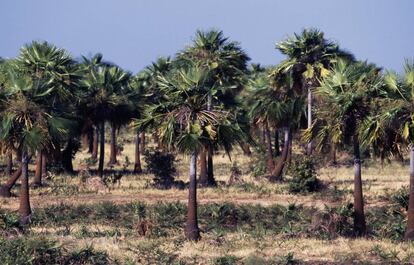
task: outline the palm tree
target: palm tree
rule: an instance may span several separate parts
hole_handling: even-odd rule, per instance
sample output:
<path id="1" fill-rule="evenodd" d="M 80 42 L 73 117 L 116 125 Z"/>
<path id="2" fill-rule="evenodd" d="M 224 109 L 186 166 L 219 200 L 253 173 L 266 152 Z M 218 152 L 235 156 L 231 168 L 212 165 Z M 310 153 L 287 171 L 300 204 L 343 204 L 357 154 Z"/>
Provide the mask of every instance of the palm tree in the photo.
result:
<path id="1" fill-rule="evenodd" d="M 370 114 L 371 100 L 378 96 L 382 85 L 382 79 L 378 68 L 371 64 L 363 63 L 350 63 L 340 60 L 325 77 L 321 82 L 320 86 L 317 90 L 317 94 L 322 97 L 324 103 L 318 111 L 316 120 L 312 127 L 305 132 L 305 138 L 317 140 L 320 149 L 325 141 L 332 138 L 337 142 L 341 141 L 346 144 L 352 144 L 353 148 L 354 162 L 354 230 L 357 235 L 363 235 L 366 231 L 366 227 L 361 172 L 361 153 L 360 148 L 362 137 L 359 129 L 364 120 Z"/>
<path id="2" fill-rule="evenodd" d="M 160 95 L 156 95 L 153 90 L 156 79 L 153 72 L 148 67 L 132 78 L 129 86 L 131 91 L 130 94 L 130 99 L 132 103 L 133 107 L 133 116 L 136 120 L 142 118 L 143 113 L 145 108 L 148 104 L 156 104 L 157 100 L 155 99 Z M 141 157 L 141 153 L 144 152 L 145 136 L 145 131 L 136 130 L 135 149 L 134 169 L 133 172 L 137 174 L 142 173 Z"/>
<path id="3" fill-rule="evenodd" d="M 329 69 L 339 58 L 352 61 L 354 60 L 353 55 L 340 49 L 337 43 L 325 39 L 324 33 L 316 29 L 310 28 L 312 29 L 305 29 L 299 34 L 295 34 L 283 41 L 277 43 L 276 47 L 280 52 L 289 57 L 280 64 L 284 71 L 288 71 L 292 72 L 297 86 L 301 87 L 304 94 L 307 93 L 307 117 L 308 121 L 307 126 L 309 129 L 312 125 L 312 109 L 313 105 L 312 90 L 319 86 L 319 80 L 327 74 Z M 309 142 L 307 146 L 307 153 L 312 154 L 312 142 Z"/>
<path id="4" fill-rule="evenodd" d="M 145 116 L 139 123 L 139 127 L 144 127 L 149 124 L 155 124 L 161 141 L 166 147 L 177 149 L 182 152 L 190 155 L 189 178 L 189 193 L 185 234 L 189 240 L 197 240 L 201 237 L 198 226 L 197 209 L 197 198 L 196 163 L 199 152 L 206 145 L 213 142 L 223 147 L 229 153 L 234 143 L 242 141 L 241 132 L 231 120 L 231 114 L 215 106 L 212 110 L 206 110 L 207 96 L 209 89 L 206 85 L 211 73 L 196 66 L 192 68 L 179 69 L 165 76 L 159 76 L 159 84 L 165 96 L 164 102 L 156 106 L 147 109 Z"/>
<path id="5" fill-rule="evenodd" d="M 228 106 L 235 103 L 235 97 L 237 93 L 241 91 L 242 87 L 245 82 L 245 75 L 247 72 L 247 63 L 250 59 L 247 55 L 241 48 L 237 42 L 230 41 L 224 35 L 222 31 L 215 30 L 203 31 L 198 30 L 195 35 L 193 44 L 181 52 L 177 54 L 177 59 L 175 63 L 181 68 L 191 67 L 195 64 L 204 69 L 213 72 L 210 79 L 205 86 L 209 88 L 207 99 L 207 110 L 211 110 L 215 104 Z M 207 172 L 207 181 L 202 181 L 201 185 L 215 185 L 213 165 L 213 145 L 210 145 L 205 148 L 208 152 L 207 158 L 207 170 L 203 169 Z M 206 164 L 202 161 L 202 165 Z"/>
<path id="6" fill-rule="evenodd" d="M 278 122 L 275 119 L 281 111 L 280 108 L 279 102 L 274 101 L 270 98 L 268 93 L 271 89 L 271 82 L 269 76 L 269 70 L 267 71 L 263 68 L 255 67 L 250 79 L 246 87 L 247 95 L 245 95 L 245 102 L 247 102 L 246 108 L 250 109 L 249 114 L 251 122 L 256 126 L 261 127 L 264 132 L 266 147 L 267 167 L 267 171 L 270 175 L 274 169 L 275 164 L 274 163 L 270 128 Z"/>
<path id="7" fill-rule="evenodd" d="M 52 112 L 66 113 L 70 113 L 69 109 L 65 106 L 69 104 L 62 104 L 72 102 L 73 91 L 76 87 L 79 76 L 77 64 L 66 50 L 58 48 L 47 42 L 37 42 L 35 41 L 21 48 L 18 58 L 13 61 L 17 70 L 22 74 L 30 78 L 35 85 L 43 83 L 46 83 L 49 90 L 41 99 L 45 101 L 39 104 L 48 105 L 48 109 Z M 42 176 L 46 173 L 41 170 L 46 167 L 46 159 L 43 159 L 46 155 L 44 150 L 37 150 L 37 156 L 36 171 L 33 186 L 42 186 Z"/>
<path id="8" fill-rule="evenodd" d="M 24 75 L 17 74 L 13 74 L 12 79 L 12 87 L 1 92 L 5 94 L 6 100 L 3 111 L 1 112 L 0 129 L 0 140 L 7 152 L 13 150 L 22 154 L 21 165 L 21 172 L 20 205 L 19 210 L 20 218 L 20 222 L 23 226 L 30 222 L 31 209 L 30 204 L 28 180 L 28 164 L 32 155 L 38 150 L 47 150 L 50 146 L 52 139 L 50 131 L 58 131 L 62 134 L 66 132 L 66 128 L 62 126 L 62 118 L 54 116 L 55 113 L 50 112 L 40 104 L 43 102 L 42 97 L 48 97 L 52 91 L 47 85 L 48 83 L 33 82 L 32 79 Z"/>
<path id="9" fill-rule="evenodd" d="M 303 115 L 304 98 L 300 92 L 293 85 L 291 72 L 285 72 L 279 65 L 271 69 L 264 82 L 265 85 L 255 91 L 253 95 L 253 104 L 250 111 L 250 115 L 254 122 L 265 122 L 265 125 L 280 128 L 284 133 L 284 144 L 281 155 L 278 161 L 272 168 L 270 172 L 270 181 L 278 181 L 282 180 L 284 170 L 289 161 L 292 145 L 292 133 L 299 128 L 301 119 Z M 268 157 L 273 156 L 270 146 L 268 144 Z M 270 143 L 270 131 L 268 128 L 265 132 Z"/>
<path id="10" fill-rule="evenodd" d="M 380 98 L 375 102 L 376 106 L 377 112 L 366 120 L 361 131 L 364 136 L 366 145 L 379 143 L 382 145 L 390 141 L 393 143 L 390 151 L 395 153 L 404 144 L 409 145 L 410 155 L 410 179 L 409 200 L 407 216 L 407 225 L 405 235 L 405 239 L 410 240 L 414 240 L 414 147 L 414 123 L 412 118 L 414 114 L 413 100 L 414 88 L 414 62 L 406 60 L 403 76 L 399 76 L 393 72 L 389 72 L 385 75 L 384 79 L 386 86 Z"/>
<path id="11" fill-rule="evenodd" d="M 112 129 L 119 125 L 116 121 L 118 120 L 125 122 L 125 118 L 129 118 L 129 116 L 120 117 L 116 115 L 128 113 L 130 107 L 130 103 L 127 96 L 130 74 L 117 66 L 106 63 L 93 64 L 93 60 L 84 62 L 85 77 L 82 80 L 82 85 L 84 89 L 83 94 L 83 99 L 78 109 L 83 113 L 88 113 L 88 117 L 99 130 L 100 139 L 99 143 L 100 147 L 98 170 L 99 176 L 103 178 L 105 139 L 105 121 L 111 122 Z M 111 146 L 115 145 L 115 138 L 113 134 Z M 101 56 L 94 56 L 96 58 Z M 112 147 L 113 151 L 116 150 Z"/>

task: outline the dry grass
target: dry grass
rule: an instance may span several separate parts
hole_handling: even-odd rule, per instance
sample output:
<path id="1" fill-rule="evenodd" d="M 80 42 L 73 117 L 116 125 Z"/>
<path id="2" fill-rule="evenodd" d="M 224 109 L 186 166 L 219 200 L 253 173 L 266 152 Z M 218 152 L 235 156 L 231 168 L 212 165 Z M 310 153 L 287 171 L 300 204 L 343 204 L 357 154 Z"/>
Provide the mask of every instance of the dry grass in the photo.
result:
<path id="1" fill-rule="evenodd" d="M 79 237 L 81 226 L 72 226 L 70 235 L 57 235 L 64 227 L 44 227 L 40 226 L 33 228 L 32 232 L 46 234 L 71 248 L 92 244 L 95 248 L 107 251 L 110 256 L 122 260 L 136 260 L 138 250 L 152 244 L 163 251 L 165 255 L 170 254 L 187 261 L 191 261 L 197 264 L 210 264 L 212 259 L 221 256 L 232 255 L 240 259 L 256 256 L 272 259 L 293 253 L 295 258 L 312 263 L 336 262 L 343 264 L 370 262 L 378 264 L 387 264 L 387 260 L 379 254 L 380 250 L 396 253 L 393 260 L 409 260 L 414 253 L 413 244 L 364 238 L 360 239 L 344 238 L 340 237 L 334 240 L 324 240 L 313 238 L 287 238 L 281 235 L 265 234 L 259 237 L 255 237 L 242 231 L 228 233 L 223 236 L 209 233 L 204 234 L 200 243 L 186 242 L 181 234 L 170 237 L 154 239 L 139 236 L 133 232 L 128 234 L 122 231 L 122 236 Z M 215 202 L 232 202 L 236 204 L 260 204 L 264 206 L 276 204 L 288 205 L 293 203 L 322 208 L 326 205 L 335 206 L 352 201 L 353 177 L 353 167 L 328 167 L 318 170 L 319 178 L 329 187 L 320 193 L 313 195 L 294 195 L 288 193 L 286 184 L 282 183 L 273 184 L 264 179 L 252 177 L 250 170 L 253 166 L 250 158 L 244 156 L 240 150 L 236 149 L 231 159 L 240 167 L 245 185 L 228 186 L 224 184 L 229 180 L 231 161 L 222 153 L 215 156 L 215 177 L 220 183 L 218 188 L 205 188 L 199 189 L 198 197 L 201 204 Z M 177 201 L 186 202 L 187 190 L 172 189 L 160 190 L 152 188 L 150 184 L 152 177 L 150 174 L 124 175 L 120 185 L 99 193 L 83 190 L 76 195 L 55 194 L 51 191 L 56 182 L 68 186 L 79 186 L 79 177 L 54 176 L 54 180 L 48 182 L 51 186 L 32 191 L 32 203 L 34 210 L 50 204 L 85 204 L 109 201 L 119 204 L 135 201 L 142 201 L 148 203 L 163 201 L 173 202 Z M 389 204 L 384 195 L 408 184 L 408 167 L 395 163 L 382 168 L 371 163 L 363 168 L 364 191 L 367 207 Z M 188 157 L 179 155 L 177 165 L 178 172 L 177 179 L 187 181 Z M 127 158 L 133 163 L 134 147 L 132 143 L 127 143 L 115 169 L 121 169 Z M 0 199 L 1 207 L 14 211 L 18 209 L 18 198 Z M 90 156 L 86 151 L 81 151 L 74 160 L 75 170 L 84 166 L 84 160 Z M 115 227 L 91 224 L 87 229 L 91 232 L 112 231 Z M 109 158 L 109 145 L 106 149 Z"/>

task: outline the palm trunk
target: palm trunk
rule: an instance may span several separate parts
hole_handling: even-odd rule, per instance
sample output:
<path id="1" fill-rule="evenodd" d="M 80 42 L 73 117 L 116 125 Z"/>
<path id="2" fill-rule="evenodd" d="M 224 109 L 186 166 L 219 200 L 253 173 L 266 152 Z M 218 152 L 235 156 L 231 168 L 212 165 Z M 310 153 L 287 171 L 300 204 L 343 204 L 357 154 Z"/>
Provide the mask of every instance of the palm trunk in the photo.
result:
<path id="1" fill-rule="evenodd" d="M 97 159 L 98 155 L 98 148 L 99 130 L 96 126 L 93 131 L 94 131 L 93 134 L 93 143 L 92 154 L 91 158 L 95 160 Z"/>
<path id="2" fill-rule="evenodd" d="M 87 134 L 88 136 L 88 153 L 93 153 L 94 142 L 94 138 L 95 132 L 96 131 L 93 127 L 93 125 L 91 129 Z"/>
<path id="3" fill-rule="evenodd" d="M 41 187 L 42 185 L 42 156 L 43 152 L 41 150 L 37 152 L 36 164 L 35 168 L 35 172 L 33 184 L 33 187 Z"/>
<path id="4" fill-rule="evenodd" d="M 354 155 L 354 230 L 357 235 L 364 235 L 366 232 L 366 226 L 364 210 L 363 192 L 362 188 L 361 167 L 360 151 L 359 142 L 357 135 L 353 135 Z"/>
<path id="5" fill-rule="evenodd" d="M 199 160 L 200 171 L 199 180 L 198 182 L 200 186 L 204 186 L 202 187 L 208 186 L 207 167 L 207 153 L 206 148 L 203 148 L 200 153 Z"/>
<path id="6" fill-rule="evenodd" d="M 242 142 L 244 143 L 240 143 L 240 146 L 243 151 L 244 155 L 249 156 L 253 155 L 252 154 L 251 149 L 250 151 L 250 147 L 248 143 Z"/>
<path id="7" fill-rule="evenodd" d="M 214 177 L 214 173 L 213 156 L 213 145 L 211 144 L 208 145 L 207 162 L 207 171 L 208 185 L 211 186 L 215 186 L 217 185 L 216 181 Z"/>
<path id="8" fill-rule="evenodd" d="M 63 150 L 62 155 L 62 166 L 65 172 L 69 174 L 74 174 L 73 163 L 72 164 L 73 155 L 72 157 L 74 147 L 73 142 L 71 139 L 69 139 L 66 148 Z"/>
<path id="9" fill-rule="evenodd" d="M 143 132 L 145 131 L 141 132 L 140 136 L 141 138 L 140 143 L 141 151 L 144 155 L 145 152 L 146 142 L 145 132 Z"/>
<path id="10" fill-rule="evenodd" d="M 274 136 L 274 142 L 275 140 L 274 147 L 275 145 L 274 149 L 274 153 L 276 157 L 280 155 L 279 137 L 279 131 L 276 127 L 275 129 Z"/>
<path id="11" fill-rule="evenodd" d="M 331 164 L 333 165 L 337 165 L 336 148 L 337 150 L 336 146 L 335 142 L 334 144 L 333 142 L 331 145 Z"/>
<path id="12" fill-rule="evenodd" d="M 45 153 L 43 150 L 42 155 L 42 178 L 45 178 L 47 175 L 47 158 Z"/>
<path id="13" fill-rule="evenodd" d="M 8 180 L 5 184 L 0 187 L 0 197 L 11 197 L 11 190 L 19 178 L 22 172 L 22 166 L 19 166 L 19 167 Z"/>
<path id="14" fill-rule="evenodd" d="M 103 178 L 104 161 L 105 149 L 105 124 L 103 121 L 100 126 L 100 152 L 98 169 L 98 173 L 101 178 Z"/>
<path id="15" fill-rule="evenodd" d="M 407 225 L 405 235 L 405 239 L 408 240 L 413 240 L 414 238 L 414 145 L 411 145 L 410 150 L 410 180 L 409 197 L 409 201 L 407 215 Z"/>
<path id="16" fill-rule="evenodd" d="M 139 174 L 142 173 L 141 161 L 140 156 L 140 135 L 138 131 L 136 135 L 135 146 L 135 155 L 134 172 L 135 174 Z"/>
<path id="17" fill-rule="evenodd" d="M 89 148 L 89 139 L 87 131 L 86 133 L 83 133 L 81 137 L 82 141 L 82 150 L 85 150 Z"/>
<path id="18" fill-rule="evenodd" d="M 273 171 L 274 167 L 273 153 L 272 148 L 271 134 L 267 123 L 265 125 L 266 149 L 267 163 L 267 171 L 270 175 L 272 171 Z"/>
<path id="19" fill-rule="evenodd" d="M 309 130 L 312 126 L 312 91 L 310 86 L 308 86 L 308 90 L 307 111 L 307 116 L 308 114 L 307 121 L 308 124 L 307 125 Z M 310 140 L 307 145 L 307 155 L 312 155 L 313 148 L 312 145 L 312 141 Z"/>
<path id="20" fill-rule="evenodd" d="M 292 142 L 292 138 L 290 135 L 289 142 L 289 146 L 288 153 L 286 161 L 286 164 L 289 165 L 291 164 L 292 156 L 292 151 L 293 147 Z"/>
<path id="21" fill-rule="evenodd" d="M 266 137 L 265 130 L 260 130 L 259 128 L 260 138 L 260 142 L 261 148 L 264 148 L 266 141 Z"/>
<path id="22" fill-rule="evenodd" d="M 10 150 L 7 154 L 7 161 L 6 172 L 5 172 L 7 176 L 11 176 L 13 167 L 13 156 L 11 151 Z"/>
<path id="23" fill-rule="evenodd" d="M 187 239 L 196 241 L 200 239 L 200 235 L 199 231 L 197 213 L 197 185 L 196 181 L 197 155 L 197 151 L 193 151 L 191 155 L 190 162 L 190 168 L 189 191 L 188 203 L 187 214 L 187 218 L 185 230 L 185 235 Z"/>
<path id="24" fill-rule="evenodd" d="M 26 151 L 25 150 L 22 154 L 22 165 L 21 184 L 19 198 L 19 205 L 20 225 L 23 226 L 23 227 L 30 223 L 31 210 L 30 203 L 29 191 L 28 174 L 28 164 L 30 159 Z"/>
<path id="25" fill-rule="evenodd" d="M 116 152 L 117 152 L 116 147 L 116 128 L 114 124 L 111 124 L 111 135 L 110 152 L 110 159 L 108 164 L 111 165 L 113 165 L 117 163 Z"/>
<path id="26" fill-rule="evenodd" d="M 217 183 L 216 182 L 214 176 L 213 154 L 214 153 L 213 146 L 214 145 L 210 144 L 208 145 L 207 162 L 207 171 L 208 185 L 211 186 L 216 186 Z M 213 100 L 212 95 L 213 94 L 209 93 L 207 99 L 207 110 L 212 110 L 212 98 Z"/>
<path id="27" fill-rule="evenodd" d="M 281 156 L 276 166 L 275 166 L 270 178 L 271 181 L 278 181 L 282 180 L 283 172 L 283 170 L 286 164 L 289 151 L 289 145 L 290 141 L 291 133 L 289 128 L 285 128 L 284 133 L 284 144 Z"/>

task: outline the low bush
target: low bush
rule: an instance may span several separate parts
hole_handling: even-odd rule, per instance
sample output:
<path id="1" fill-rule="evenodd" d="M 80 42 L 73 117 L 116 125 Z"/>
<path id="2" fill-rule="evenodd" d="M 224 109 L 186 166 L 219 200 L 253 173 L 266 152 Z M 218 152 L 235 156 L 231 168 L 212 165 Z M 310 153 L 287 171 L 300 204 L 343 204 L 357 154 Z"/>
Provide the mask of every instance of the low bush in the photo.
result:
<path id="1" fill-rule="evenodd" d="M 176 169 L 174 164 L 175 162 L 175 156 L 169 153 L 165 153 L 158 151 L 148 152 L 148 150 L 145 154 L 145 160 L 147 167 L 148 172 L 154 174 L 154 183 L 156 187 L 161 188 L 169 188 L 173 185 L 174 181 L 174 177 L 176 173 Z"/>
<path id="2" fill-rule="evenodd" d="M 31 264 L 35 265 L 54 264 L 76 265 L 80 264 L 89 265 L 104 265 L 110 263 L 106 252 L 97 251 L 91 246 L 72 252 L 68 252 L 55 242 L 44 238 L 32 238 L 20 237 L 12 240 L 0 239 L 0 264 L 5 265 L 22 265 Z"/>
<path id="3" fill-rule="evenodd" d="M 302 193 L 315 192 L 320 190 L 321 184 L 317 177 L 317 175 L 313 159 L 307 156 L 302 156 L 293 160 L 289 167 L 289 174 L 292 178 L 289 182 L 289 191 L 293 193 Z"/>
<path id="4" fill-rule="evenodd" d="M 399 206 L 408 210 L 409 194 L 409 190 L 408 186 L 404 186 L 402 187 L 390 195 L 390 197 L 391 201 L 398 204 Z"/>

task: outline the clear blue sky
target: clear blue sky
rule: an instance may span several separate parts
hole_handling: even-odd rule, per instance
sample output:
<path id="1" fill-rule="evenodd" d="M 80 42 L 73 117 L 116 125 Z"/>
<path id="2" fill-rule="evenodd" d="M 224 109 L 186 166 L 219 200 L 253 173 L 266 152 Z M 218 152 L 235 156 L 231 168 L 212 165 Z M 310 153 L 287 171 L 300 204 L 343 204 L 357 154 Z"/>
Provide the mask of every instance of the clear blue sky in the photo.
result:
<path id="1" fill-rule="evenodd" d="M 404 58 L 414 58 L 414 0 L 345 0 L 339 1 L 325 0 L 204 0 L 60 0 L 0 0 L 0 56 L 8 58 L 16 56 L 20 47 L 33 40 L 46 40 L 67 49 L 76 57 L 102 52 L 105 58 L 133 72 L 137 72 L 160 56 L 172 55 L 190 43 L 196 29 L 218 28 L 224 31 L 225 35 L 239 42 L 252 58 L 252 62 L 258 62 L 266 65 L 278 63 L 284 57 L 275 50 L 275 43 L 283 39 L 294 32 L 299 32 L 306 27 L 316 27 L 325 32 L 326 37 L 338 41 L 342 47 L 354 53 L 358 59 L 371 61 L 383 67 L 401 71 Z"/>

